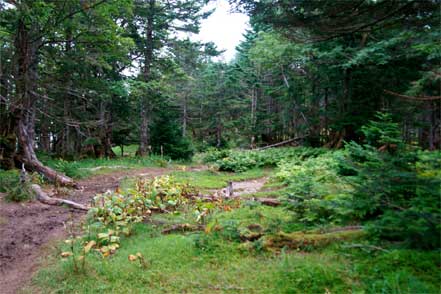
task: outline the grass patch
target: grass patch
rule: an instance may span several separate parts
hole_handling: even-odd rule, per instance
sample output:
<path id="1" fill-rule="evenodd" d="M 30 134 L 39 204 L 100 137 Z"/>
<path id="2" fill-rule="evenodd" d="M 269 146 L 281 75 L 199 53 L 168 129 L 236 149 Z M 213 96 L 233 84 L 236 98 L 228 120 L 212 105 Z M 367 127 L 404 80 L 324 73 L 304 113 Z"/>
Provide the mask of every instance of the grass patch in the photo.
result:
<path id="1" fill-rule="evenodd" d="M 5 193 L 10 189 L 14 187 L 18 184 L 19 180 L 19 174 L 18 170 L 14 169 L 15 170 L 7 170 L 9 171 L 0 170 L 0 191 L 1 193 Z"/>
<path id="2" fill-rule="evenodd" d="M 284 189 L 278 189 L 280 190 L 261 191 L 256 192 L 245 195 L 244 197 L 249 198 L 253 197 L 260 198 L 258 197 L 265 198 L 278 198 L 287 194 L 288 192 L 288 190 Z"/>
<path id="3" fill-rule="evenodd" d="M 4 193 L 6 194 L 4 198 L 6 201 L 13 202 L 20 202 L 27 201 L 33 198 L 33 192 L 31 192 L 29 183 L 24 184 L 20 182 L 19 171 L 16 169 L 12 170 L 6 171 L 0 171 L 0 193 Z M 31 182 L 36 183 L 41 183 L 41 178 L 38 174 L 34 173 L 28 175 Z"/>
<path id="4" fill-rule="evenodd" d="M 157 156 L 151 156 L 147 157 L 119 157 L 112 159 L 85 159 L 74 161 L 67 161 L 59 159 L 46 159 L 45 164 L 65 174 L 70 177 L 77 178 L 84 178 L 92 175 L 109 173 L 118 170 L 125 169 L 149 167 L 164 167 L 168 165 L 168 162 Z"/>
<path id="5" fill-rule="evenodd" d="M 139 145 L 135 144 L 131 145 L 127 145 L 123 146 L 123 152 L 124 156 L 134 157 L 139 147 Z M 121 146 L 116 146 L 112 148 L 113 152 L 118 156 L 121 156 Z"/>
<path id="6" fill-rule="evenodd" d="M 267 169 L 254 169 L 239 173 L 222 172 L 209 170 L 192 172 L 180 171 L 170 173 L 175 177 L 177 181 L 182 182 L 186 182 L 190 183 L 194 186 L 203 189 L 216 189 L 223 188 L 227 186 L 228 181 L 242 181 L 252 179 L 260 178 L 265 176 L 269 174 L 271 170 Z"/>
<path id="7" fill-rule="evenodd" d="M 242 293 L 312 293 L 438 293 L 439 277 L 439 257 L 437 253 L 408 250 L 395 250 L 387 253 L 379 252 L 367 254 L 359 250 L 344 250 L 334 248 L 309 253 L 295 252 L 284 252 L 277 256 L 266 253 L 251 253 L 242 251 L 236 243 L 217 237 L 215 247 L 200 246 L 197 240 L 206 234 L 202 233 L 160 235 L 160 227 L 149 224 L 137 224 L 133 237 L 123 240 L 124 246 L 109 258 L 105 259 L 93 254 L 87 257 L 85 274 L 73 274 L 71 261 L 57 261 L 37 274 L 34 281 L 42 290 L 63 293 Z M 223 218 L 239 218 L 244 221 L 255 221 L 253 214 L 258 211 L 239 210 L 229 215 L 224 213 Z M 147 262 L 147 268 L 142 268 L 138 262 L 130 262 L 127 256 L 140 252 Z M 265 208 L 269 211 L 259 211 L 266 217 L 271 218 L 273 214 L 281 214 L 271 208 Z"/>
<path id="8" fill-rule="evenodd" d="M 157 235 L 155 229 L 140 225 L 137 229 L 137 235 L 125 241 L 125 246 L 116 253 L 112 258 L 104 260 L 96 256 L 89 257 L 87 262 L 88 274 L 84 275 L 72 275 L 70 261 L 58 263 L 53 267 L 40 272 L 36 278 L 36 282 L 45 289 L 56 290 L 61 293 L 97 293 L 101 292 L 114 293 L 250 293 L 295 293 L 293 289 L 302 289 L 306 283 L 314 284 L 313 291 L 302 293 L 317 293 L 317 289 L 324 293 L 326 285 L 331 291 L 337 291 L 343 289 L 350 289 L 350 285 L 334 271 L 336 267 L 342 267 L 341 263 L 331 257 L 324 258 L 320 255 L 306 256 L 296 253 L 275 257 L 268 255 L 257 255 L 243 254 L 234 244 L 220 241 L 215 252 L 207 252 L 202 250 L 195 245 L 194 239 L 197 235 L 184 236 L 178 235 L 163 236 Z M 137 252 L 141 253 L 149 263 L 146 269 L 141 268 L 138 263 L 128 262 L 128 256 Z M 299 277 L 297 273 L 304 273 Z"/>
<path id="9" fill-rule="evenodd" d="M 441 264 L 438 251 L 427 251 L 400 249 L 401 244 L 386 241 L 374 243 L 364 232 L 355 238 L 349 238 L 350 230 L 332 231 L 336 226 L 359 225 L 357 219 L 351 218 L 352 211 L 347 198 L 353 191 L 337 172 L 338 153 L 312 156 L 307 160 L 296 160 L 280 163 L 275 177 L 255 196 L 268 196 L 272 193 L 284 194 L 283 206 L 275 207 L 264 206 L 253 201 L 227 202 L 212 207 L 204 218 L 197 220 L 197 214 L 206 203 L 185 203 L 177 207 L 175 212 L 167 214 L 153 214 L 149 222 L 135 224 L 130 238 L 122 237 L 120 249 L 105 259 L 93 249 L 86 259 L 85 273 L 73 273 L 72 257 L 60 261 L 58 256 L 53 258 L 53 264 L 41 270 L 35 277 L 35 284 L 45 292 L 74 293 L 277 293 L 367 293 L 439 293 L 440 278 L 439 271 Z M 269 176 L 273 171 L 256 168 L 238 173 L 219 172 L 210 170 L 198 171 L 177 171 L 170 173 L 180 182 L 187 182 L 201 189 L 217 189 L 225 187 L 228 181 L 239 181 Z M 176 224 L 205 224 L 205 231 L 182 232 L 163 235 L 162 230 Z M 274 251 L 268 250 L 265 241 L 299 242 L 296 246 L 284 243 Z M 129 261 L 129 256 L 138 254 L 144 258 L 145 262 Z M 126 179 L 123 183 L 123 188 L 130 188 L 134 183 L 134 179 Z M 310 241 L 320 241 L 317 246 L 307 246 Z M 322 239 L 335 235 L 335 241 Z M 66 250 L 66 244 L 62 244 L 60 250 Z"/>

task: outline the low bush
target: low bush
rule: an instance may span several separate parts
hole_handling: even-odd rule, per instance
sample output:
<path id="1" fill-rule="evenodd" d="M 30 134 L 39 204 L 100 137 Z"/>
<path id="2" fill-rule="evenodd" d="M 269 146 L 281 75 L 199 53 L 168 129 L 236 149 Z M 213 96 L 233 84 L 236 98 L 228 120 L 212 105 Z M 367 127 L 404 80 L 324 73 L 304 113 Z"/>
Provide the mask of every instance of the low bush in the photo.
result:
<path id="1" fill-rule="evenodd" d="M 331 152 L 315 157 L 311 157 L 303 161 L 297 159 L 287 160 L 283 160 L 279 165 L 279 170 L 275 175 L 275 179 L 285 184 L 287 193 L 284 197 L 287 207 L 293 211 L 298 220 L 306 225 L 311 226 L 322 224 L 331 224 L 338 225 L 354 221 L 354 213 L 351 206 L 352 202 L 352 186 L 347 183 L 347 180 L 338 174 L 339 165 L 339 161 L 345 152 L 338 151 L 336 152 Z"/>
<path id="2" fill-rule="evenodd" d="M 7 170 L 9 171 L 0 170 L 0 192 L 4 193 L 8 191 L 6 190 L 16 186 L 18 186 L 17 185 L 19 181 L 19 174 L 18 170 Z"/>
<path id="3" fill-rule="evenodd" d="M 355 175 L 348 178 L 355 189 L 353 193 L 353 208 L 357 215 L 364 220 L 370 222 L 371 232 L 380 238 L 406 242 L 408 246 L 430 249 L 440 247 L 441 215 L 440 191 L 441 183 L 440 171 L 441 163 L 441 156 L 439 152 L 422 152 L 403 144 L 401 138 L 396 138 L 400 134 L 398 124 L 392 122 L 389 116 L 378 114 L 378 121 L 371 122 L 362 129 L 369 141 L 369 145 L 362 145 L 352 142 L 346 145 L 347 155 L 342 163 L 346 166 L 345 170 L 352 170 Z"/>
<path id="4" fill-rule="evenodd" d="M 19 171 L 17 170 L 11 170 L 7 171 L 0 171 L 0 192 L 6 193 L 5 201 L 18 202 L 26 201 L 32 199 L 33 195 L 27 182 L 23 183 L 20 182 Z M 31 182 L 41 184 L 42 180 L 38 174 L 31 174 L 29 179 Z"/>
<path id="5" fill-rule="evenodd" d="M 221 171 L 240 172 L 246 171 L 246 170 L 258 167 L 274 167 L 283 160 L 296 160 L 301 161 L 311 157 L 315 157 L 320 155 L 326 153 L 326 149 L 299 147 L 290 147 L 286 148 L 275 148 L 258 151 L 259 150 L 211 150 L 205 154 L 203 161 L 207 163 L 215 163 Z"/>

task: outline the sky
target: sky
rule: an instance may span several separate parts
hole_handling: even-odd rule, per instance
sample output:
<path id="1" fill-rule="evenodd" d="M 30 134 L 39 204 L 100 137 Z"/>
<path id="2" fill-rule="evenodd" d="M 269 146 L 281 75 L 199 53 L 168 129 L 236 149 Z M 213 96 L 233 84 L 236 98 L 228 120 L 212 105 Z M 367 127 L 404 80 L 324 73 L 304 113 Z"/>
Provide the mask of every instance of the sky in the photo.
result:
<path id="1" fill-rule="evenodd" d="M 250 18 L 246 15 L 241 13 L 234 13 L 230 12 L 231 8 L 227 0 L 218 0 L 209 4 L 210 9 L 214 8 L 216 9 L 213 14 L 206 19 L 202 21 L 200 33 L 192 37 L 192 39 L 207 42 L 211 41 L 215 43 L 219 49 L 227 50 L 223 55 L 224 61 L 229 61 L 233 59 L 235 55 L 235 48 L 243 38 L 243 35 L 249 26 L 248 22 Z"/>

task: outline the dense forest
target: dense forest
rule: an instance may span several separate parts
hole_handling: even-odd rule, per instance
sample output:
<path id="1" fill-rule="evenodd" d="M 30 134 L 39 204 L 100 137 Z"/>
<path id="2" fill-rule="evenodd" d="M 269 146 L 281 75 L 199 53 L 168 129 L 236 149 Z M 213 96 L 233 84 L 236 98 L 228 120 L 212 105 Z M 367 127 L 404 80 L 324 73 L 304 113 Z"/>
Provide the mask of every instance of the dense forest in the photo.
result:
<path id="1" fill-rule="evenodd" d="M 212 16 L 215 0 L 0 0 L 0 284 L 5 283 L 5 293 L 16 293 L 35 270 L 36 252 L 64 227 L 67 240 L 58 247 L 52 265 L 44 265 L 36 277 L 39 292 L 58 291 L 65 293 L 144 293 L 138 289 L 151 289 L 153 293 L 434 293 L 440 286 L 441 180 L 441 2 L 437 0 L 228 0 L 231 11 L 248 15 L 250 24 L 232 60 L 225 60 L 222 49 L 213 42 L 195 41 L 204 20 Z M 34 198 L 54 209 L 52 213 L 32 202 Z"/>
<path id="2" fill-rule="evenodd" d="M 300 5 L 295 1 L 233 1 L 234 7 L 251 15 L 251 28 L 240 45 L 235 59 L 227 63 L 216 61 L 220 52 L 213 43 L 192 42 L 190 38 L 183 38 L 181 32 L 198 32 L 200 21 L 211 13 L 203 8 L 208 1 L 3 1 L 1 8 L 1 131 L 1 163 L 4 168 L 14 167 L 14 160 L 29 162 L 31 166 L 38 167 L 36 150 L 70 159 L 87 156 L 113 157 L 112 145 L 139 144 L 138 154 L 160 153 L 160 146 L 173 157 L 187 157 L 195 149 L 201 151 L 210 146 L 252 148 L 297 138 L 306 146 L 341 148 L 345 141 L 363 142 L 362 126 L 379 112 L 388 112 L 399 125 L 406 143 L 432 150 L 441 148 L 440 127 L 440 98 L 439 1 L 301 1 Z"/>

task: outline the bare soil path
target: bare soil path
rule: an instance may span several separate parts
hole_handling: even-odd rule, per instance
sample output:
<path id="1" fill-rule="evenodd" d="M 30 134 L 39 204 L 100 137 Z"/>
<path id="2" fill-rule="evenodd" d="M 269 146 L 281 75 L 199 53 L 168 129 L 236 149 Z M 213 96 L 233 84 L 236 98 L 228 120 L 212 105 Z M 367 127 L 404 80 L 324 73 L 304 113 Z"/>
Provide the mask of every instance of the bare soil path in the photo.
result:
<path id="1" fill-rule="evenodd" d="M 52 241 L 65 237 L 64 223 L 71 218 L 81 220 L 85 214 L 84 212 L 63 207 L 49 206 L 38 202 L 16 203 L 8 203 L 0 196 L 0 294 L 9 294 L 16 293 L 31 280 L 33 274 L 38 266 L 38 258 L 43 255 L 44 247 Z M 127 177 L 145 176 L 149 177 L 161 175 L 172 171 L 172 169 L 160 168 L 145 168 L 119 171 L 108 174 L 95 176 L 79 181 L 79 185 L 84 189 L 76 191 L 66 198 L 86 205 L 95 194 L 116 189 L 119 185 L 121 180 Z"/>

